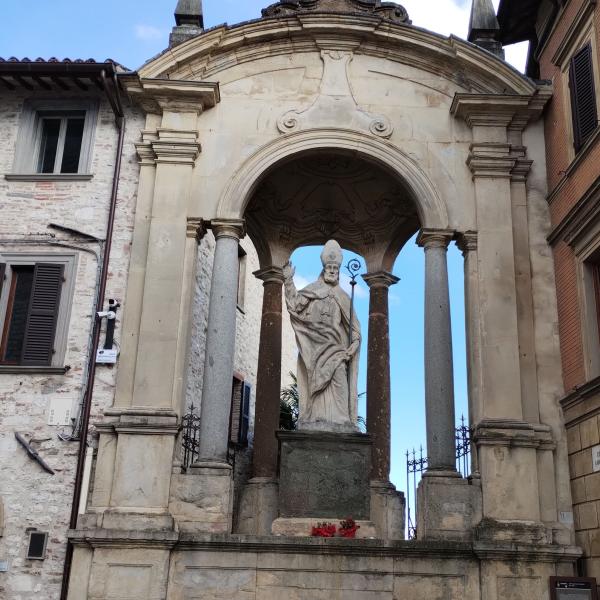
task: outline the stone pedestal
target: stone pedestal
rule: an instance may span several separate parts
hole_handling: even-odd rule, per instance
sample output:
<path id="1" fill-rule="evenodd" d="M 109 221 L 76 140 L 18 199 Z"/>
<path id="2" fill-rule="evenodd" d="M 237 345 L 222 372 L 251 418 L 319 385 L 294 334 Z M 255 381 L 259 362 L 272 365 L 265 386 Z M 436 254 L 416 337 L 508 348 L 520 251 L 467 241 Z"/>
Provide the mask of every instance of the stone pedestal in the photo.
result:
<path id="1" fill-rule="evenodd" d="M 257 535 L 270 535 L 272 525 L 278 514 L 278 480 L 264 477 L 254 477 L 247 482 L 242 489 L 238 513 L 235 526 L 235 533 Z"/>
<path id="2" fill-rule="evenodd" d="M 230 465 L 222 464 L 196 463 L 187 474 L 176 475 L 172 477 L 170 511 L 177 522 L 179 530 L 194 533 L 202 532 L 213 533 L 231 533 L 232 529 L 233 495 L 233 474 Z"/>
<path id="3" fill-rule="evenodd" d="M 386 540 L 405 540 L 405 498 L 403 493 L 396 490 L 395 486 L 388 481 L 376 481 L 371 481 L 371 520 L 375 526 L 378 538 Z"/>
<path id="4" fill-rule="evenodd" d="M 474 520 L 480 518 L 481 491 L 478 485 L 470 485 L 468 480 L 450 472 L 446 475 L 425 475 L 418 486 L 417 535 L 419 540 L 450 540 L 459 541 L 472 539 L 472 528 Z"/>
<path id="5" fill-rule="evenodd" d="M 279 431 L 280 451 L 279 518 L 308 518 L 316 520 L 332 520 L 350 517 L 358 521 L 371 519 L 370 500 L 371 438 L 367 435 L 358 433 L 348 434 L 304 431 L 290 432 Z"/>

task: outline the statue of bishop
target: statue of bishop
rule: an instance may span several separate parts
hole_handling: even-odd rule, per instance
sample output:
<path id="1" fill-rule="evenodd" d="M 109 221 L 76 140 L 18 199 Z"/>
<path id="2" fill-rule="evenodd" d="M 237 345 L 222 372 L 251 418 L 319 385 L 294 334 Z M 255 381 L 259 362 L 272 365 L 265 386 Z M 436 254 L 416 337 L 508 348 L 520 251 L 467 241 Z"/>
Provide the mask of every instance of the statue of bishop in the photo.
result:
<path id="1" fill-rule="evenodd" d="M 298 429 L 340 432 L 356 432 L 358 400 L 357 386 L 359 351 L 361 340 L 360 324 L 351 306 L 351 297 L 339 286 L 340 270 L 343 258 L 341 247 L 336 241 L 330 240 L 325 246 L 321 256 L 323 269 L 317 281 L 298 291 L 293 280 L 295 270 L 289 261 L 284 268 L 286 302 L 295 334 L 299 353 L 297 374 L 299 397 L 299 414 Z"/>

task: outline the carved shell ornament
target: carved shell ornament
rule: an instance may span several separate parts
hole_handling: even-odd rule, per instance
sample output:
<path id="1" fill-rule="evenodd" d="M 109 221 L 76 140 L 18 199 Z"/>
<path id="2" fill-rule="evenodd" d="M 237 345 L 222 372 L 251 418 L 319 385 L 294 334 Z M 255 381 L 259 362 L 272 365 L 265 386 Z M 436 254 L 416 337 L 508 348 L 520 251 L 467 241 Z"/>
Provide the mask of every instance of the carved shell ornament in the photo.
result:
<path id="1" fill-rule="evenodd" d="M 283 0 L 273 4 L 262 10 L 263 17 L 269 17 L 286 16 L 308 11 L 357 14 L 363 13 L 381 17 L 399 24 L 411 24 L 408 13 L 404 7 L 392 2 L 383 2 L 379 0 Z"/>

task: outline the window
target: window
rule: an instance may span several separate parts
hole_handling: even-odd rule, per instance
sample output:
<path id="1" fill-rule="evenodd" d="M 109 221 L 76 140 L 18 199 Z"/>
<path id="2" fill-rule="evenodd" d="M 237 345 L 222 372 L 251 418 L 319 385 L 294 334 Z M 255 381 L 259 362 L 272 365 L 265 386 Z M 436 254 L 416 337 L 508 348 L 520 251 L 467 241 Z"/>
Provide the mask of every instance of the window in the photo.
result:
<path id="1" fill-rule="evenodd" d="M 582 47 L 571 59 L 569 69 L 569 82 L 571 97 L 571 107 L 572 113 L 574 142 L 575 150 L 579 151 L 595 130 L 598 123 L 592 47 L 591 42 Z"/>
<path id="2" fill-rule="evenodd" d="M 247 254 L 244 249 L 240 246 L 238 246 L 238 259 L 239 263 L 238 274 L 238 290 L 237 305 L 240 310 L 244 311 L 246 277 Z"/>
<path id="3" fill-rule="evenodd" d="M 93 137 L 97 116 L 97 104 L 89 101 L 35 101 L 25 102 L 13 168 L 13 175 L 26 174 L 50 177 L 70 176 L 89 173 Z"/>
<path id="4" fill-rule="evenodd" d="M 595 248 L 588 256 L 582 257 L 582 290 L 581 303 L 583 336 L 587 378 L 591 379 L 600 376 L 600 248 L 597 244 Z"/>
<path id="5" fill-rule="evenodd" d="M 230 423 L 230 432 L 229 439 L 231 444 L 241 446 L 246 446 L 248 442 L 248 438 L 250 411 L 251 385 L 245 381 L 238 377 L 233 377 Z"/>
<path id="6" fill-rule="evenodd" d="M 62 366 L 66 344 L 66 325 L 68 318 L 70 299 L 72 295 L 74 256 L 0 255 L 0 367 L 41 367 Z"/>

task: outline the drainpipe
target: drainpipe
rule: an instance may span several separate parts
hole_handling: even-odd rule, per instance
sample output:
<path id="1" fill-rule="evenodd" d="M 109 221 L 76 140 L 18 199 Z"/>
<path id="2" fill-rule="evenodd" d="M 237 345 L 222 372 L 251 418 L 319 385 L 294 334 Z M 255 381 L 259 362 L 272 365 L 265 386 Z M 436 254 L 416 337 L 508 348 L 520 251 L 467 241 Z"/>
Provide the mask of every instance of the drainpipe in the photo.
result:
<path id="1" fill-rule="evenodd" d="M 106 233 L 100 280 L 97 292 L 96 307 L 101 310 L 104 305 L 116 210 L 118 189 L 121 169 L 126 121 L 119 92 L 119 86 L 116 73 L 112 74 L 111 82 L 115 93 L 111 93 L 106 72 L 102 70 L 101 79 L 104 91 L 115 116 L 115 122 L 119 132 Z M 87 449 L 87 442 L 96 368 L 96 356 L 99 345 L 101 329 L 101 320 L 94 313 L 94 323 L 92 336 L 93 340 L 81 414 L 79 432 L 79 448 L 69 529 L 76 529 L 82 495 Z M 67 596 L 73 556 L 73 544 L 68 540 L 67 546 L 60 599 L 66 600 Z"/>

